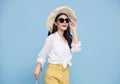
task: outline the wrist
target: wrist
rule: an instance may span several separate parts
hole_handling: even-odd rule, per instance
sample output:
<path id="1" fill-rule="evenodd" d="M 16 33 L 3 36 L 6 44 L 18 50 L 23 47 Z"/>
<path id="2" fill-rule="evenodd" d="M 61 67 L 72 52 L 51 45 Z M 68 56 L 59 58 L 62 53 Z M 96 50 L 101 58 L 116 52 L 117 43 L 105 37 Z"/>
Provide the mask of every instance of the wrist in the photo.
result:
<path id="1" fill-rule="evenodd" d="M 73 33 L 77 33 L 77 30 L 75 29 L 72 30 Z"/>
<path id="2" fill-rule="evenodd" d="M 36 67 L 40 68 L 42 65 L 39 61 L 36 66 Z"/>
<path id="3" fill-rule="evenodd" d="M 41 64 L 37 64 L 36 67 L 36 69 L 42 71 L 42 65 Z"/>

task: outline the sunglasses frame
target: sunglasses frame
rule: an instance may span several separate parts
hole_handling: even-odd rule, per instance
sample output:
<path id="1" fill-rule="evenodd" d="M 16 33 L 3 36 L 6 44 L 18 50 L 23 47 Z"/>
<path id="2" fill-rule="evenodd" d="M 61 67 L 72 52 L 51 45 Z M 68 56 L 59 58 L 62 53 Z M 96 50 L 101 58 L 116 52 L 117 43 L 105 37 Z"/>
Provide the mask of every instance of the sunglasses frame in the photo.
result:
<path id="1" fill-rule="evenodd" d="M 60 23 L 64 23 L 64 21 L 67 23 L 71 22 L 70 21 L 70 19 L 68 18 L 63 19 L 65 18 L 58 18 L 60 19 L 56 19 L 59 20 Z"/>

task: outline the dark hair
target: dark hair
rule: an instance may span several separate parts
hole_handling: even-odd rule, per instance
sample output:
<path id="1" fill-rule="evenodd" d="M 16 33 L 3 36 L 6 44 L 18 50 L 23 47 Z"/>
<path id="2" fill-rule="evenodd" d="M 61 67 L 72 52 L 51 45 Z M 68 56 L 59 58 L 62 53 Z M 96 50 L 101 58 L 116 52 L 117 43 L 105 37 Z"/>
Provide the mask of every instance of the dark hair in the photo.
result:
<path id="1" fill-rule="evenodd" d="M 64 31 L 64 35 L 63 35 L 67 41 L 70 49 L 71 49 L 71 45 L 73 37 L 72 36 L 70 32 L 70 26 L 68 24 L 68 28 Z M 58 30 L 56 25 L 54 24 L 53 23 L 53 28 L 52 32 L 48 31 L 48 36 L 53 33 L 57 31 Z M 64 15 L 68 17 L 68 15 L 64 13 L 60 13 L 56 16 L 55 21 L 56 22 L 59 16 Z"/>

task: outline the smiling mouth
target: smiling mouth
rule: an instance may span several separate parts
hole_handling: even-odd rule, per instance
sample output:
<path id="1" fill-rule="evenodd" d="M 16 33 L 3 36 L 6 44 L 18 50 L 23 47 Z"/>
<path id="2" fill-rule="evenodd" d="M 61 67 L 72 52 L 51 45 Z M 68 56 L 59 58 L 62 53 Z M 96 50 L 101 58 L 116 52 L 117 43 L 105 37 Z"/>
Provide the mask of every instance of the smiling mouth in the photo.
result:
<path id="1" fill-rule="evenodd" d="M 62 27 L 67 27 L 67 25 L 62 25 Z"/>

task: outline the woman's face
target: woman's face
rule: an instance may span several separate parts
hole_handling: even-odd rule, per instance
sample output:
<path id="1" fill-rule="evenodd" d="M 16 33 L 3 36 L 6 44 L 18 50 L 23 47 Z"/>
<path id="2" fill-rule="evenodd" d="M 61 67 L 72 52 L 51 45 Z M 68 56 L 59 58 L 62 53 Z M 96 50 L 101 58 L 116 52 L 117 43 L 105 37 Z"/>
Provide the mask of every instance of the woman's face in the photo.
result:
<path id="1" fill-rule="evenodd" d="M 68 27 L 69 21 L 70 21 L 68 17 L 64 15 L 61 15 L 61 17 L 60 15 L 55 23 L 56 27 L 57 25 L 58 30 L 63 31 L 65 31 Z"/>

